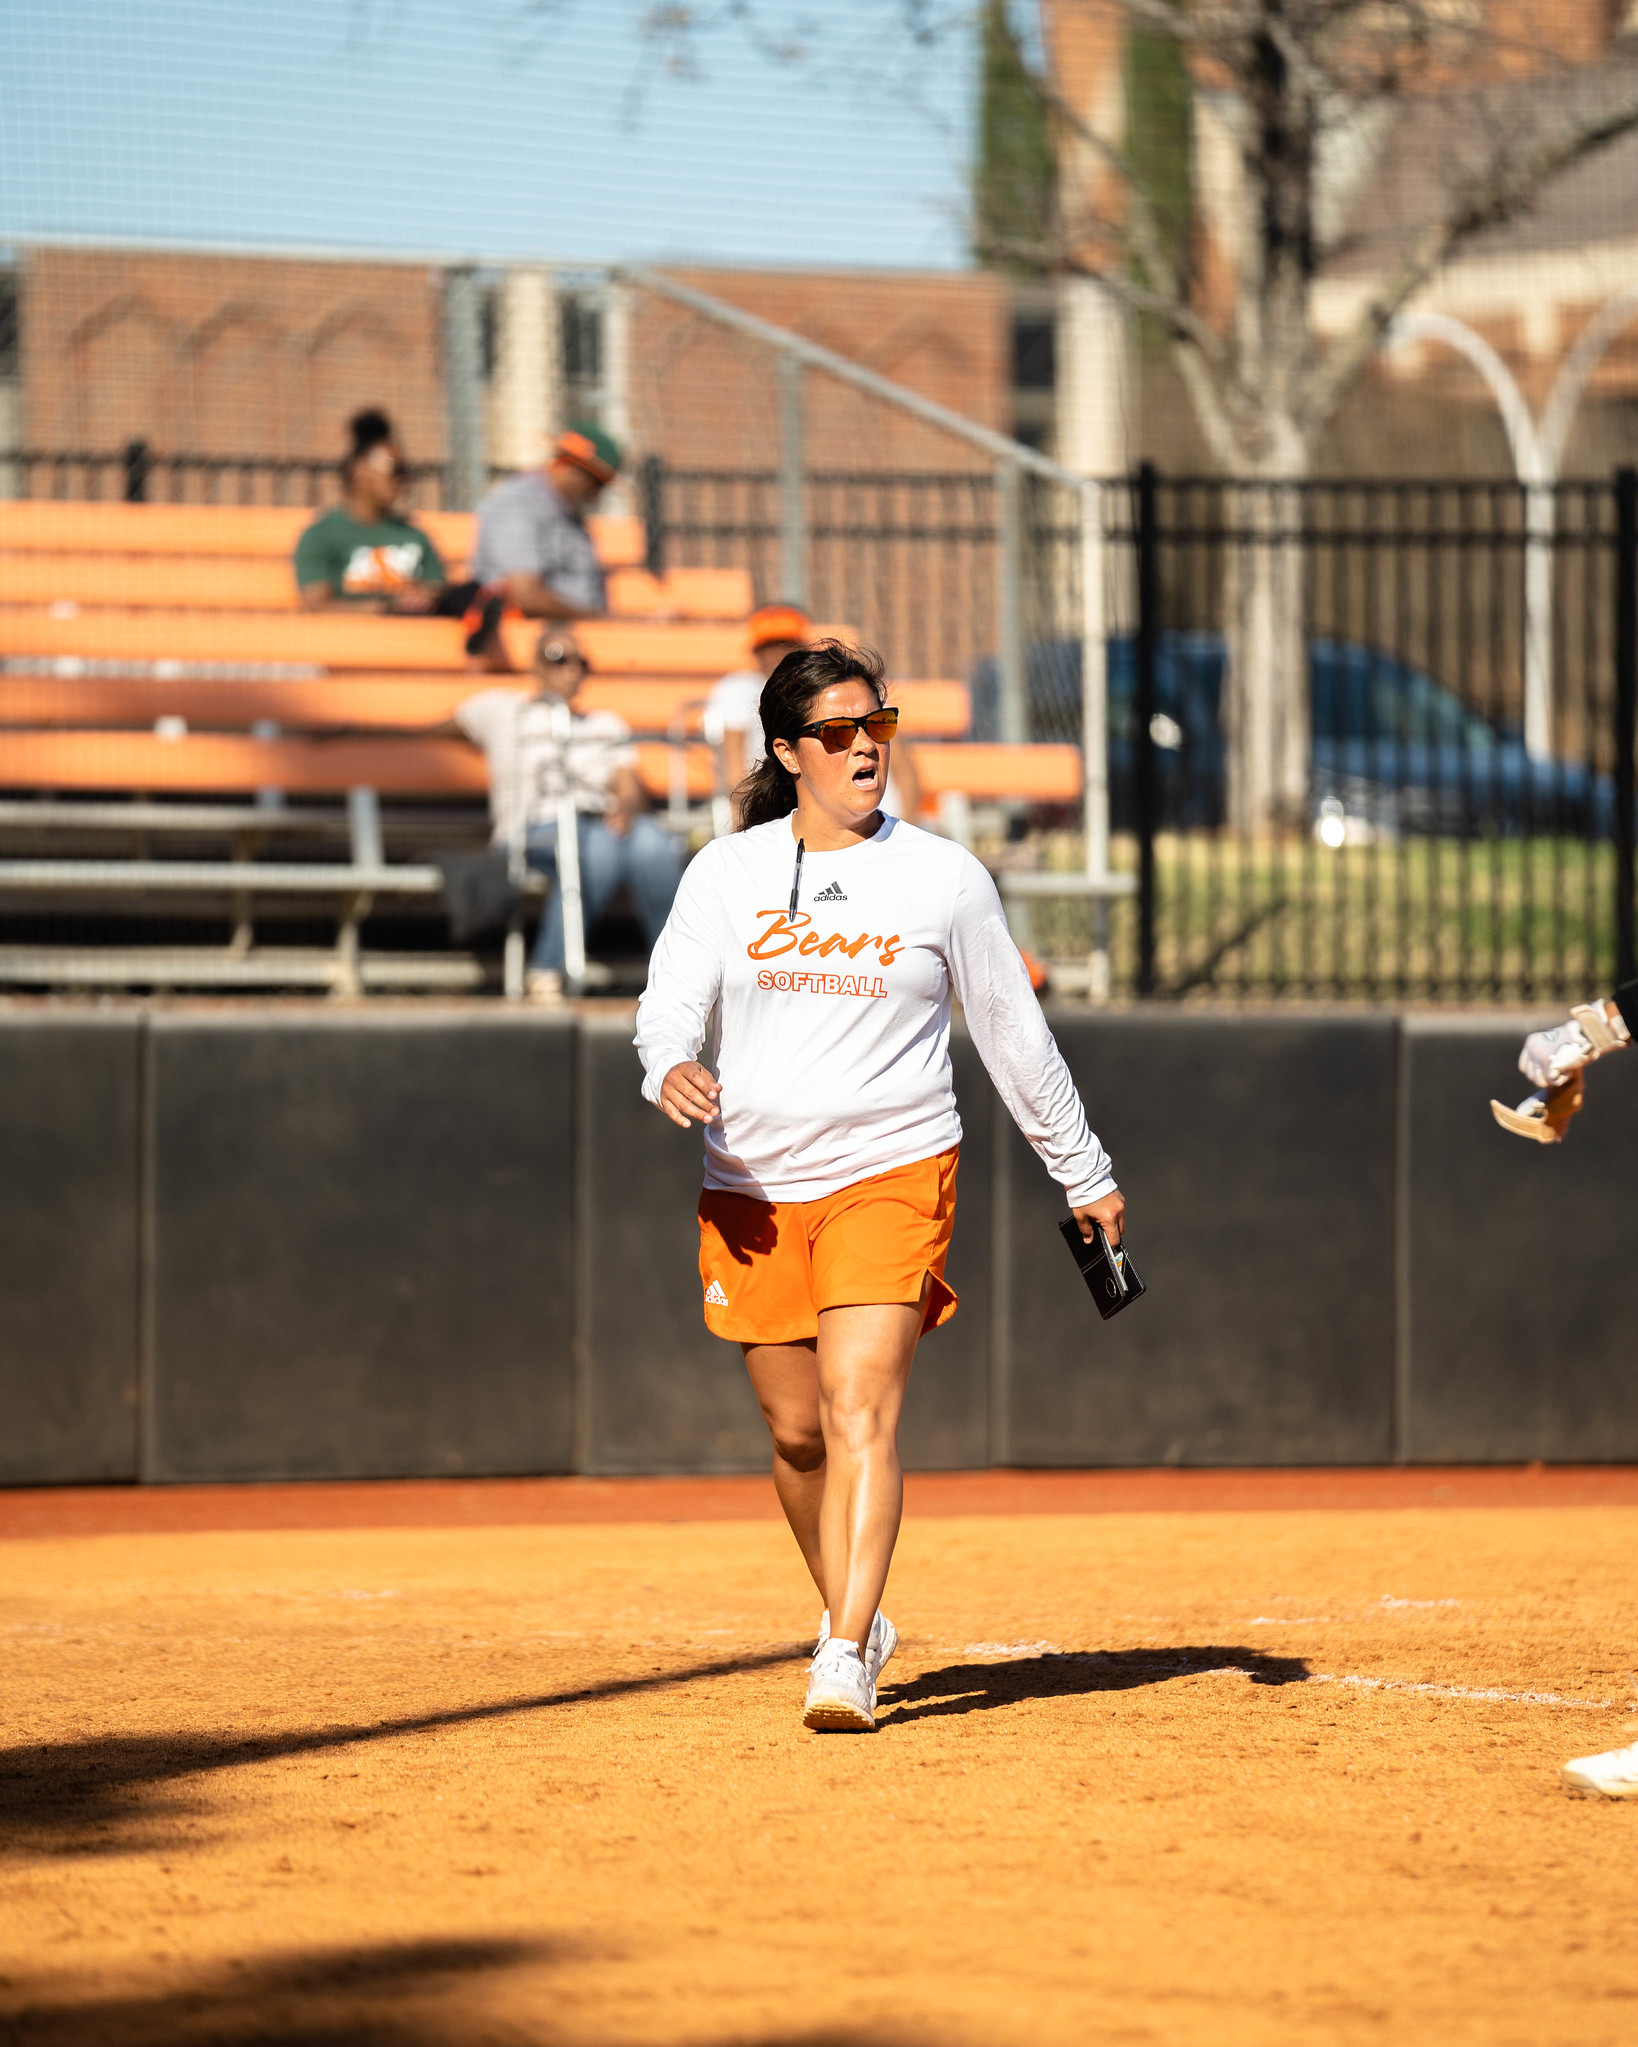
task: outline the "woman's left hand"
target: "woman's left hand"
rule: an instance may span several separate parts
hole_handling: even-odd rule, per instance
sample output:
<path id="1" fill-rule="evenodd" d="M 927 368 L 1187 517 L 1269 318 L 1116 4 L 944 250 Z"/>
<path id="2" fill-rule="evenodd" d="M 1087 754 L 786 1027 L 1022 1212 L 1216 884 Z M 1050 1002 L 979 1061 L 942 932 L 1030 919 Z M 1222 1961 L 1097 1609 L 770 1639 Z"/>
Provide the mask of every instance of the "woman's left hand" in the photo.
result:
<path id="1" fill-rule="evenodd" d="M 1075 1208 L 1071 1211 L 1080 1228 L 1083 1240 L 1090 1243 L 1094 1238 L 1094 1223 L 1102 1223 L 1112 1247 L 1118 1248 L 1123 1239 L 1124 1227 L 1125 1201 L 1118 1189 L 1087 1206 Z"/>

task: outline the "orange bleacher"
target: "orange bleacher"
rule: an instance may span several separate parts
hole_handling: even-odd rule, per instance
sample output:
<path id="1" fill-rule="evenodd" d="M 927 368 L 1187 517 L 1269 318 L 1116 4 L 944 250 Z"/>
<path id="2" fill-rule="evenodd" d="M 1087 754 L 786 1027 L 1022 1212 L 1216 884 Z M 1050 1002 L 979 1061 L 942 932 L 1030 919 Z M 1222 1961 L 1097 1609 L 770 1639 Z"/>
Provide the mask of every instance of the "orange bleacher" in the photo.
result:
<path id="1" fill-rule="evenodd" d="M 443 723 L 485 679 L 468 674 L 408 675 L 365 672 L 286 679 L 227 680 L 203 677 L 13 675 L 5 680 L 0 701 L 0 727 L 147 728 L 160 718 L 181 718 L 190 729 L 234 731 L 269 720 L 292 732 L 321 732 L 338 726 L 409 732 Z M 701 703 L 697 678 L 593 678 L 584 683 L 576 701 L 581 710 L 615 709 L 638 732 L 668 732 L 677 714 Z M 894 684 L 906 734 L 926 738 L 960 737 L 968 725 L 968 694 L 963 684 L 942 682 Z"/>
<path id="2" fill-rule="evenodd" d="M 0 705 L 0 788 L 73 791 L 238 792 L 271 786 L 306 794 L 370 785 L 384 793 L 463 797 L 483 791 L 483 762 L 463 743 L 429 735 L 469 693 L 496 680 L 467 669 L 459 621 L 299 610 L 289 566 L 296 538 L 313 513 L 302 508 L 0 502 L 0 653 L 33 671 L 6 675 Z M 613 516 L 589 522 L 610 578 L 611 615 L 576 627 L 591 668 L 580 702 L 620 713 L 639 736 L 642 779 L 657 797 L 671 785 L 665 733 L 699 729 L 698 709 L 716 676 L 750 662 L 743 622 L 753 597 L 743 570 L 677 569 L 660 578 L 646 572 L 641 522 Z M 947 792 L 1061 803 L 1079 795 L 1081 762 L 1075 748 L 927 744 L 964 738 L 970 712 L 964 684 L 919 681 L 894 688 L 929 801 Z M 471 513 L 417 514 L 453 570 L 470 554 L 475 524 Z M 540 625 L 512 619 L 502 628 L 522 684 Z M 694 799 L 711 795 L 716 774 L 708 747 L 689 746 L 686 785 Z M 260 721 L 282 728 L 277 740 L 247 736 Z M 156 737 L 155 720 L 165 720 L 177 736 Z"/>
<path id="3" fill-rule="evenodd" d="M 288 564 L 300 534 L 316 515 L 312 508 L 197 505 L 139 505 L 40 500 L 0 501 L 0 553 L 128 554 L 193 558 L 274 558 Z M 630 516 L 594 515 L 587 521 L 606 569 L 637 567 L 646 560 L 643 522 Z M 417 512 L 413 516 L 451 566 L 467 561 L 474 542 L 475 516 L 469 512 Z"/>
<path id="4" fill-rule="evenodd" d="M 0 606 L 47 608 L 57 617 L 72 616 L 71 608 L 164 610 L 203 612 L 292 613 L 300 609 L 289 562 L 262 558 L 161 556 L 116 553 L 21 552 L 0 556 Z M 616 617 L 716 621 L 743 617 L 751 606 L 750 578 L 742 571 L 683 567 L 658 578 L 639 568 L 620 568 L 608 572 L 610 613 Z"/>
<path id="5" fill-rule="evenodd" d="M 488 789 L 485 762 L 464 740 L 415 734 L 253 737 L 235 732 L 192 732 L 175 740 L 149 732 L 76 728 L 52 730 L 0 729 L 0 787 L 93 793 L 128 789 L 172 793 L 243 791 L 272 786 L 298 795 L 337 794 L 365 785 L 384 795 L 434 797 L 479 796 Z M 924 746 L 910 750 L 928 797 L 954 792 L 986 798 L 1000 784 L 1021 801 L 1072 803 L 1081 793 L 1080 755 L 1071 745 L 1019 748 Z M 670 749 L 664 742 L 643 741 L 637 747 L 641 779 L 653 795 L 663 795 L 669 787 Z M 687 749 L 687 785 L 690 798 L 700 801 L 715 792 L 715 765 L 710 747 L 696 743 Z"/>
<path id="6" fill-rule="evenodd" d="M 458 620 L 420 617 L 393 618 L 343 611 L 325 613 L 79 609 L 61 616 L 54 607 L 15 605 L 0 613 L 0 652 L 42 659 L 169 661 L 225 667 L 253 664 L 335 670 L 461 671 L 464 628 Z M 595 671 L 608 674 L 697 676 L 706 682 L 749 658 L 744 623 L 663 624 L 640 620 L 579 621 L 575 630 Z M 508 650 L 519 671 L 528 670 L 540 623 L 513 618 L 505 626 Z"/>
<path id="7" fill-rule="evenodd" d="M 480 838 L 488 769 L 479 751 L 446 730 L 461 700 L 488 685 L 525 687 L 540 625 L 514 618 L 502 626 L 515 677 L 473 671 L 458 620 L 304 611 L 294 588 L 290 555 L 310 512 L 296 509 L 0 502 L 0 804 L 6 830 L 25 834 L 29 855 L 2 860 L 6 901 L 230 919 L 229 944 L 0 944 L 0 983 L 318 986 L 349 996 L 369 988 L 478 987 L 486 969 L 467 954 L 363 949 L 362 923 L 373 912 L 436 914 L 446 885 L 426 849 Z M 719 674 L 749 666 L 750 579 L 743 571 L 688 568 L 650 575 L 639 521 L 609 517 L 589 522 L 609 578 L 610 616 L 576 626 L 590 666 L 578 704 L 620 713 L 636 735 L 640 778 L 655 799 L 698 804 L 720 795 L 720 763 L 699 737 L 704 700 Z M 931 807 L 948 793 L 1066 803 L 1079 793 L 1081 760 L 1074 748 L 963 745 L 971 709 L 961 682 L 896 683 L 902 731 Z M 474 544 L 471 514 L 422 515 L 452 574 L 459 574 Z M 326 903 L 336 920 L 333 949 L 288 942 L 292 924 Z M 231 858 L 152 858 L 145 841 L 157 831 L 167 847 L 188 839 L 231 845 Z M 139 857 L 63 852 L 112 832 L 137 844 Z M 507 992 L 522 989 L 520 926 L 507 940 Z M 350 850 L 341 861 L 312 850 L 340 837 Z M 297 800 L 270 810 L 260 799 L 271 789 Z"/>

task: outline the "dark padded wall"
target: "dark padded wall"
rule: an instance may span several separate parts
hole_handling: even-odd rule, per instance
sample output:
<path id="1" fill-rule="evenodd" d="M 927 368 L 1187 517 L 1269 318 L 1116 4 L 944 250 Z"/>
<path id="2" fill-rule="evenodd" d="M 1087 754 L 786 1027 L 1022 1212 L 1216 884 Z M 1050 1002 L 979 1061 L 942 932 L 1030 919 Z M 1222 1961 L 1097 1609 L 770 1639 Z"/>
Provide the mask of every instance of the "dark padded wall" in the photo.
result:
<path id="1" fill-rule="evenodd" d="M 713 1337 L 703 1324 L 696 1211 L 701 1181 L 702 1133 L 677 1127 L 641 1098 L 642 1068 L 632 1042 L 632 1020 L 585 1018 L 581 1026 L 584 1222 L 587 1230 L 583 1274 L 585 1356 L 588 1361 L 585 1466 L 591 1472 L 732 1472 L 766 1469 L 769 1443 L 737 1346 Z"/>
<path id="2" fill-rule="evenodd" d="M 696 1213 L 701 1177 L 701 1134 L 676 1128 L 640 1097 L 641 1070 L 627 1020 L 582 1023 L 585 1214 L 590 1218 L 583 1271 L 590 1472 L 763 1471 L 769 1460 L 768 1439 L 737 1346 L 712 1337 L 703 1324 Z M 981 1064 L 965 1039 L 952 1048 L 965 1135 L 949 1276 L 961 1299 L 954 1321 L 927 1338 L 916 1362 L 900 1440 L 905 1463 L 922 1468 L 987 1462 L 991 1098 Z"/>
<path id="3" fill-rule="evenodd" d="M 763 1470 L 767 1442 L 736 1351 L 703 1331 L 695 1257 L 699 1144 L 642 1104 L 628 1020 L 428 1012 L 0 1018 L 0 1482 L 546 1471 L 584 1470 Z M 1055 1231 L 1062 1201 L 1033 1154 L 999 1113 L 971 1044 L 954 1047 L 966 1135 L 951 1276 L 962 1310 L 921 1349 L 902 1428 L 906 1462 L 925 1467 L 1009 1459 L 1034 1465 L 1370 1461 L 1393 1454 L 1396 1129 L 1408 1277 L 1399 1375 L 1402 1454 L 1427 1461 L 1638 1458 L 1638 1280 L 1625 1195 L 1638 1145 L 1638 1059 L 1608 1061 L 1589 1076 L 1591 1104 L 1563 1148 L 1528 1147 L 1494 1129 L 1485 1099 L 1524 1092 L 1513 1066 L 1524 1021 L 1196 1015 L 1158 1010 L 1053 1021 L 1133 1205 L 1133 1241 L 1151 1296 L 1112 1325 L 1100 1324 Z M 142 1367 L 142 1186 L 152 1187 L 148 1377 Z M 1003 1365 L 1011 1372 L 993 1434 L 989 1392 Z M 1009 1245 L 992 1298 L 992 1251 L 999 1230 Z M 1400 1028 L 1407 1102 L 1395 1116 Z"/>
<path id="4" fill-rule="evenodd" d="M 1132 1208 L 1132 1250 L 1150 1294 L 1108 1325 L 1101 1322 L 1055 1226 L 1065 1212 L 1059 1192 L 1020 1137 L 1007 1145 L 1011 1211 L 1009 1457 L 1022 1465 L 1380 1462 L 1392 1453 L 1395 1022 L 1389 1018 L 1231 1018 L 1152 1011 L 1093 1019 L 1055 1014 L 1053 1026 Z"/>
<path id="5" fill-rule="evenodd" d="M 137 1469 L 138 1184 L 140 1018 L 54 1018 L 34 1012 L 0 1018 L 0 1476 L 0 1483 L 45 1483 L 133 1478 Z"/>
<path id="6" fill-rule="evenodd" d="M 900 1446 L 903 1463 L 910 1469 L 960 1469 L 990 1463 L 990 1397 L 993 1227 L 992 1181 L 996 1099 L 977 1051 L 963 1034 L 954 1034 L 951 1049 L 958 1106 L 963 1126 L 955 1227 L 945 1273 L 960 1302 L 952 1321 L 924 1338 L 916 1356 L 901 1423 Z"/>
<path id="7" fill-rule="evenodd" d="M 1627 1460 L 1638 1456 L 1638 1273 L 1631 1194 L 1638 1143 L 1638 1058 L 1626 1053 L 1597 1064 L 1587 1075 L 1588 1104 L 1562 1146 L 1537 1146 L 1502 1133 L 1488 1113 L 1490 1096 L 1515 1104 L 1529 1091 L 1515 1065 L 1527 1019 L 1475 1023 L 1407 1022 L 1408 1093 L 1407 1238 L 1410 1273 L 1404 1448 L 1417 1461 Z"/>
<path id="8" fill-rule="evenodd" d="M 573 1451 L 573 1024 L 552 1018 L 475 1017 L 469 1012 L 418 1017 L 155 1019 L 151 1025 L 154 1152 L 152 1476 L 174 1479 L 531 1472 L 569 1469 Z"/>

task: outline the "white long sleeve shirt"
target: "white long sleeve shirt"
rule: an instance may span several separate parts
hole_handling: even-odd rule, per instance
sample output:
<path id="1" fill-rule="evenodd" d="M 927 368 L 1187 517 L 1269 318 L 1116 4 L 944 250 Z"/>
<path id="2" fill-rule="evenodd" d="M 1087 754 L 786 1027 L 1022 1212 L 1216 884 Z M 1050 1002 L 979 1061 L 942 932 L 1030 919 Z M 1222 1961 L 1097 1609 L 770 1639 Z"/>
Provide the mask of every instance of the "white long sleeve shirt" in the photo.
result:
<path id="1" fill-rule="evenodd" d="M 874 837 L 840 852 L 805 852 L 795 915 L 790 904 L 798 845 L 788 817 L 711 842 L 690 864 L 652 958 L 635 1037 L 645 1068 L 644 1096 L 653 1103 L 670 1068 L 699 1057 L 714 1010 L 717 1021 L 710 1062 L 721 1085 L 720 1118 L 705 1129 L 705 1186 L 768 1200 L 814 1200 L 883 1171 L 938 1155 L 961 1141 L 949 1053 L 951 994 L 959 998 L 974 1042 L 1007 1107 L 1075 1208 L 1113 1191 L 1113 1173 L 1046 1023 L 987 871 L 961 846 L 886 816 Z"/>

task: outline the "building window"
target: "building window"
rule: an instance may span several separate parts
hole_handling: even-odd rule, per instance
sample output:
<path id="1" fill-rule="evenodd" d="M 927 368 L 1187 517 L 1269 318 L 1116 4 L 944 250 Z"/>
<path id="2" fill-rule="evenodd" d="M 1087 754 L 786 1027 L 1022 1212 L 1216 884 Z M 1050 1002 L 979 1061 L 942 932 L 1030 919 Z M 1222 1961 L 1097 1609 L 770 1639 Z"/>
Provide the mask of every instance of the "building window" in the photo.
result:
<path id="1" fill-rule="evenodd" d="M 566 293 L 561 300 L 563 367 L 565 380 L 569 385 L 596 386 L 600 384 L 602 372 L 602 309 L 593 301 Z"/>
<path id="2" fill-rule="evenodd" d="M 1055 429 L 1056 337 L 1056 295 L 1051 284 L 1022 280 L 1014 286 L 1011 323 L 1011 432 L 1016 439 L 1043 452 L 1052 452 Z"/>
<path id="3" fill-rule="evenodd" d="M 1013 323 L 1013 388 L 1023 391 L 1051 391 L 1055 386 L 1055 323 L 1052 316 L 1029 311 L 1016 313 Z"/>
<path id="4" fill-rule="evenodd" d="M 18 273 L 14 267 L 4 265 L 0 270 L 0 379 L 15 380 L 20 376 L 20 341 Z"/>
<path id="5" fill-rule="evenodd" d="M 482 376 L 486 383 L 493 379 L 497 365 L 499 321 L 499 289 L 490 284 L 480 291 L 479 302 L 480 344 Z"/>
<path id="6" fill-rule="evenodd" d="M 601 419 L 603 412 L 603 314 L 600 300 L 596 296 L 565 292 L 560 299 L 562 391 L 562 418 L 571 421 L 577 418 Z"/>

